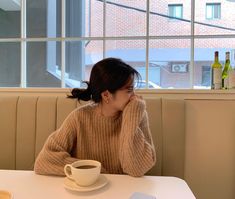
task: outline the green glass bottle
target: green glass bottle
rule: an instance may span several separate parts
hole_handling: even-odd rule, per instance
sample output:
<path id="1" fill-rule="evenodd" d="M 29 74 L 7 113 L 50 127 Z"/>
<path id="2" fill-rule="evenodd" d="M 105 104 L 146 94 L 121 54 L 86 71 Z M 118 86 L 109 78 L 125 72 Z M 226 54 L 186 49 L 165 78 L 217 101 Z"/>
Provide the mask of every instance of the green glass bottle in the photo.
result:
<path id="1" fill-rule="evenodd" d="M 211 67 L 212 67 L 211 76 L 211 89 L 221 89 L 222 87 L 222 66 L 220 62 L 219 61 L 219 52 L 217 51 L 215 51 L 214 57 L 214 61 Z"/>
<path id="2" fill-rule="evenodd" d="M 230 64 L 230 52 L 226 52 L 226 59 L 224 67 L 222 74 L 222 88 L 224 89 L 228 89 L 230 88 L 229 83 L 229 76 L 232 70 L 232 68 Z"/>

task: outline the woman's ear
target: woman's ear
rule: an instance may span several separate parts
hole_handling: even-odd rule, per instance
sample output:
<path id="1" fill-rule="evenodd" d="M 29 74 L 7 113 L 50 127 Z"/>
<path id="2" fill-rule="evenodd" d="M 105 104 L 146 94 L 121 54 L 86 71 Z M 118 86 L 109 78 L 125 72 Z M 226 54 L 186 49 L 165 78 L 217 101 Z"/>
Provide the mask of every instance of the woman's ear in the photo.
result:
<path id="1" fill-rule="evenodd" d="M 111 93 L 107 90 L 105 91 L 104 91 L 101 93 L 102 99 L 107 105 L 110 101 L 111 97 Z"/>

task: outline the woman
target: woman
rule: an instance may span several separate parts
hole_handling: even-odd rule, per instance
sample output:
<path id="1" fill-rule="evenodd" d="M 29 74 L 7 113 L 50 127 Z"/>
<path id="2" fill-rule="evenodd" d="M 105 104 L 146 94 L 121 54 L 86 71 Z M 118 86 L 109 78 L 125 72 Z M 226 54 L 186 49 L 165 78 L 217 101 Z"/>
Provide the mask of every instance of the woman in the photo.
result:
<path id="1" fill-rule="evenodd" d="M 102 173 L 108 173 L 121 174 L 125 173 L 134 176 L 143 176 L 155 163 L 155 151 L 149 127 L 145 103 L 142 98 L 134 93 L 134 86 L 135 78 L 140 76 L 136 70 L 119 59 L 113 58 L 107 58 L 96 63 L 92 69 L 89 82 L 86 89 L 80 89 L 76 88 L 72 90 L 72 95 L 69 97 L 87 101 L 92 99 L 93 102 L 78 108 L 71 112 L 59 129 L 49 136 L 42 150 L 39 154 L 36 160 L 34 169 L 37 174 L 54 175 L 64 175 L 64 169 L 65 164 L 71 163 L 79 159 L 93 159 L 102 162 Z"/>

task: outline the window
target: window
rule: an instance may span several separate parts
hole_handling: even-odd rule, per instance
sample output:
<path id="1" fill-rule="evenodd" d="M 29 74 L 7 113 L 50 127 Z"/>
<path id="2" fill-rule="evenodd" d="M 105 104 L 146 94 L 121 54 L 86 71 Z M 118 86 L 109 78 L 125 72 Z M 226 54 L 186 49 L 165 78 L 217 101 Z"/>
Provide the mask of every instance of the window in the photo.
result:
<path id="1" fill-rule="evenodd" d="M 211 78 L 211 66 L 202 66 L 202 84 L 201 82 L 202 86 L 205 86 L 210 87 L 211 81 L 210 82 Z"/>
<path id="2" fill-rule="evenodd" d="M 219 3 L 207 3 L 206 6 L 206 19 L 220 19 L 221 17 L 221 4 Z"/>
<path id="3" fill-rule="evenodd" d="M 232 16 L 235 9 L 235 2 L 218 0 L 216 4 L 207 3 L 207 0 L 193 1 L 183 1 L 175 0 L 172 5 L 172 0 L 135 0 L 134 5 L 132 0 L 12 0 L 8 0 L 0 3 L 0 87 L 51 87 L 55 88 L 80 87 L 83 80 L 89 80 L 91 68 L 96 62 L 106 57 L 114 57 L 121 58 L 140 72 L 143 82 L 143 87 L 169 89 L 196 88 L 205 89 L 209 88 L 210 84 L 209 68 L 203 70 L 203 66 L 210 66 L 214 58 L 214 51 L 219 51 L 219 57 L 222 64 L 224 60 L 226 51 L 234 52 L 235 34 L 235 22 Z M 208 6 L 208 17 L 219 18 L 221 9 L 226 9 L 226 13 L 221 20 L 205 20 L 205 5 Z M 176 20 L 168 20 L 173 18 Z"/>
<path id="4" fill-rule="evenodd" d="M 183 5 L 181 4 L 170 4 L 172 5 L 168 5 L 168 10 L 170 18 L 171 17 L 170 19 L 179 18 L 183 18 Z"/>

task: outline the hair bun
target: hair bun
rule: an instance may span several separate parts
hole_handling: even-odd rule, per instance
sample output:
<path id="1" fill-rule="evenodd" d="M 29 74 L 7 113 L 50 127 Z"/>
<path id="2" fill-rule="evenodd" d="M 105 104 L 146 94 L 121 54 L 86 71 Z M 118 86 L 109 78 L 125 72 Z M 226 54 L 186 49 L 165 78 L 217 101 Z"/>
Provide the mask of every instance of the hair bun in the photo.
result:
<path id="1" fill-rule="evenodd" d="M 89 86 L 85 89 L 74 88 L 71 92 L 71 95 L 67 97 L 72 98 L 77 98 L 79 100 L 87 101 L 91 100 L 91 90 L 88 82 L 84 82 Z"/>

